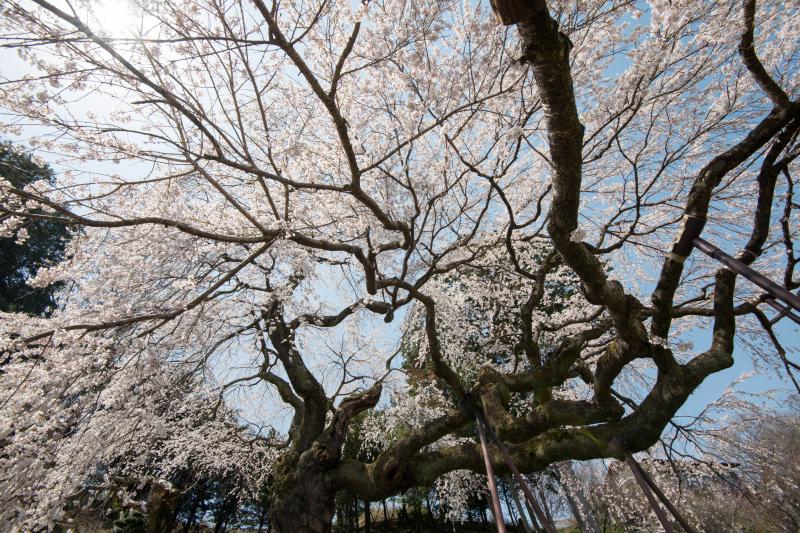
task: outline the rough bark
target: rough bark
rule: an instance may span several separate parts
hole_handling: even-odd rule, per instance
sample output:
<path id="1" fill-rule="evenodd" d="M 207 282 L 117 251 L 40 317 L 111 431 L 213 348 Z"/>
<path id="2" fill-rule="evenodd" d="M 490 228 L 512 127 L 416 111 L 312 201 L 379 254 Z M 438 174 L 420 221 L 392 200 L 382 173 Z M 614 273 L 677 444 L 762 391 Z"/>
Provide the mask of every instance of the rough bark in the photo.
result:
<path id="1" fill-rule="evenodd" d="M 424 278 L 414 285 L 402 279 L 382 279 L 378 273 L 374 250 L 366 251 L 350 243 L 332 242 L 294 233 L 285 238 L 310 249 L 351 254 L 363 267 L 369 294 L 383 288 L 393 294 L 392 303 L 370 302 L 365 307 L 391 319 L 401 290 L 424 307 L 429 356 L 435 375 L 454 395 L 452 410 L 422 427 L 413 428 L 395 441 L 372 464 L 342 460 L 341 451 L 352 416 L 377 404 L 381 394 L 380 384 L 335 406 L 295 345 L 295 331 L 303 324 L 332 328 L 363 306 L 358 302 L 331 316 L 306 315 L 287 321 L 282 303 L 275 298 L 256 321 L 259 334 L 266 333 L 272 348 L 263 340 L 264 364 L 258 376 L 276 388 L 282 399 L 295 410 L 286 450 L 275 469 L 271 515 L 276 531 L 330 532 L 336 490 L 348 488 L 369 503 L 415 486 L 427 486 L 444 473 L 463 468 L 483 472 L 480 450 L 474 443 L 432 450 L 427 447 L 448 434 L 467 428 L 471 418 L 456 406 L 467 392 L 476 399 L 494 429 L 506 443 L 521 470 L 532 473 L 558 461 L 620 456 L 608 443 L 616 439 L 628 453 L 643 450 L 655 443 L 677 410 L 708 375 L 731 366 L 736 313 L 733 304 L 736 275 L 723 269 L 716 275 L 713 307 L 714 327 L 712 347 L 683 366 L 677 363 L 669 350 L 649 341 L 651 337 L 668 338 L 675 310 L 673 301 L 683 270 L 684 255 L 667 257 L 649 309 L 627 292 L 622 284 L 608 276 L 595 248 L 572 237 L 578 226 L 583 166 L 583 134 L 570 68 L 571 43 L 540 0 L 535 0 L 518 20 L 523 48 L 522 62 L 530 67 L 540 95 L 552 169 L 552 198 L 547 230 L 555 249 L 535 275 L 537 286 L 522 310 L 523 348 L 533 370 L 507 376 L 486 369 L 475 384 L 464 383 L 443 357 L 437 330 L 437 303 L 423 292 Z M 758 59 L 754 46 L 755 1 L 744 1 L 745 28 L 740 48 L 743 61 L 775 108 L 741 140 L 713 158 L 698 172 L 684 208 L 687 216 L 703 225 L 715 190 L 727 174 L 750 159 L 776 137 L 780 140 L 768 151 L 759 181 L 759 201 L 752 235 L 743 252 L 746 263 L 758 256 L 767 239 L 776 180 L 786 161 L 778 159 L 799 128 L 800 109 L 775 82 Z M 335 191 L 355 197 L 388 230 L 401 238 L 378 246 L 377 251 L 411 247 L 412 227 L 386 213 L 361 185 L 362 174 L 345 117 L 337 105 L 336 92 L 344 63 L 358 37 L 360 25 L 356 23 L 336 67 L 330 86 L 325 88 L 293 42 L 281 32 L 278 15 L 260 0 L 254 2 L 269 27 L 272 45 L 284 52 L 329 114 L 345 156 L 350 177 L 348 185 L 311 185 L 292 182 L 278 175 L 265 176 L 287 186 Z M 609 315 L 567 341 L 544 362 L 534 339 L 530 316 L 534 303 L 541 300 L 545 275 L 555 263 L 564 263 L 580 278 L 587 301 L 602 307 Z M 157 218 L 110 221 L 89 219 L 24 191 L 15 192 L 22 198 L 39 201 L 69 222 L 93 228 L 161 224 L 194 236 L 225 242 L 265 243 L 211 289 L 217 289 L 266 250 L 279 233 L 265 228 L 223 190 L 219 192 L 262 232 L 256 236 L 232 237 Z M 658 367 L 657 382 L 645 399 L 626 414 L 613 394 L 612 384 L 624 367 L 636 358 L 651 358 Z M 164 97 L 165 102 L 196 125 L 211 142 L 216 138 L 191 111 L 132 65 L 74 17 L 41 0 L 35 1 L 85 34 L 142 83 Z M 144 315 L 106 323 L 69 325 L 64 329 L 92 331 L 155 320 L 171 320 L 187 309 L 200 305 L 211 291 L 178 312 Z M 594 386 L 592 400 L 573 401 L 553 399 L 550 390 L 577 376 Z M 612 331 L 614 336 L 592 372 L 581 360 L 588 343 Z M 532 393 L 538 405 L 522 416 L 513 416 L 509 408 L 511 393 Z M 202 158 L 261 176 L 257 169 L 225 158 L 218 144 L 212 142 L 215 151 Z M 154 531 L 168 528 L 157 503 L 151 507 Z M 490 460 L 500 474 L 508 471 L 496 451 Z M 285 379 L 270 371 L 275 358 L 285 370 Z M 26 338 L 29 343 L 50 336 L 52 331 Z M 154 503 L 167 498 L 153 493 Z M 644 323 L 652 318 L 649 335 Z"/>
<path id="2" fill-rule="evenodd" d="M 287 475 L 278 482 L 283 488 L 275 493 L 275 500 L 271 509 L 271 516 L 274 532 L 281 533 L 307 532 L 312 533 L 330 533 L 334 511 L 334 497 L 335 491 L 329 477 L 322 473 L 303 475 L 294 474 Z"/>
<path id="3" fill-rule="evenodd" d="M 368 390 L 345 398 L 337 408 L 328 426 L 314 434 L 301 432 L 298 438 L 279 460 L 275 467 L 272 494 L 271 517 L 274 531 L 281 533 L 295 532 L 324 533 L 330 532 L 335 509 L 334 497 L 338 488 L 333 475 L 333 469 L 341 460 L 342 448 L 350 422 L 355 415 L 375 405 L 381 396 L 382 388 L 380 382 Z M 301 451 L 297 445 L 297 441 L 312 442 L 309 446 Z"/>
<path id="4" fill-rule="evenodd" d="M 147 517 L 146 529 L 148 533 L 159 533 L 171 530 L 175 515 L 175 510 L 180 498 L 180 492 L 165 484 L 155 481 L 153 483 L 148 496 L 147 505 L 148 510 Z"/>

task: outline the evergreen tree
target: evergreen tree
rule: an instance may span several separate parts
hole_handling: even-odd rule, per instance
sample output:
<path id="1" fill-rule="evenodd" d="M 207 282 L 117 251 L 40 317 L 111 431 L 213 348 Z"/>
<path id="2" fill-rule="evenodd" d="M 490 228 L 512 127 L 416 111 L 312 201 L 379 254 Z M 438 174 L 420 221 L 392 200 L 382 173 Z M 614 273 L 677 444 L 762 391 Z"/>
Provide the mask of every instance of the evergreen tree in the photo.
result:
<path id="1" fill-rule="evenodd" d="M 61 261 L 70 235 L 69 229 L 63 224 L 46 220 L 28 219 L 15 235 L 0 239 L 0 310 L 7 312 L 23 312 L 36 315 L 48 316 L 56 306 L 55 295 L 61 284 L 53 284 L 44 288 L 33 288 L 27 285 L 27 281 L 34 276 L 41 266 Z M 7 141 L 0 143 L 0 177 L 20 189 L 39 180 L 45 180 L 52 183 L 55 177 L 49 166 L 35 161 L 32 154 L 20 150 Z M 27 238 L 20 238 L 20 232 L 24 229 L 23 235 L 27 234 Z"/>

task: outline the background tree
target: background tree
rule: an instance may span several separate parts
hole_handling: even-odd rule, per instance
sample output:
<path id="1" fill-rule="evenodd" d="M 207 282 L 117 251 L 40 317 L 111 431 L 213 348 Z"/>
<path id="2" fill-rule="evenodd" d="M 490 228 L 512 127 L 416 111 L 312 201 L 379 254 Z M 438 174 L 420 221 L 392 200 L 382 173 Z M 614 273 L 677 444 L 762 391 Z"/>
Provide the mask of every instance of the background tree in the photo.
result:
<path id="1" fill-rule="evenodd" d="M 795 436 L 797 425 L 796 398 L 792 398 L 779 410 L 752 405 L 728 412 L 732 415 L 724 418 L 715 414 L 701 415 L 712 417 L 717 421 L 717 429 L 703 434 L 709 440 L 702 447 L 696 444 L 680 453 L 674 449 L 670 455 L 655 451 L 650 455 L 640 455 L 640 462 L 661 489 L 691 523 L 701 530 L 792 531 L 796 528 L 798 492 Z M 583 531 L 657 530 L 661 526 L 628 467 L 622 462 L 612 461 L 607 463 L 595 462 L 580 465 L 579 476 L 567 480 L 562 492 L 566 499 L 568 489 L 573 498 L 578 497 L 587 504 L 582 514 L 590 512 L 598 528 L 584 526 Z"/>
<path id="2" fill-rule="evenodd" d="M 11 312 L 21 312 L 38 315 L 49 315 L 56 306 L 55 293 L 61 287 L 60 283 L 34 288 L 28 285 L 28 281 L 34 278 L 40 267 L 50 266 L 63 260 L 65 248 L 70 235 L 68 228 L 64 224 L 47 220 L 29 220 L 17 229 L 14 236 L 0 238 L 0 311 Z M 40 180 L 52 184 L 55 180 L 53 172 L 48 165 L 34 159 L 33 155 L 23 151 L 6 141 L 0 143 L 0 176 L 14 187 L 22 189 Z M 6 223 L 9 215 L 0 215 L 0 224 Z"/>
<path id="3" fill-rule="evenodd" d="M 713 435 L 711 449 L 715 457 L 722 458 L 735 466 L 738 480 L 731 488 L 738 500 L 743 500 L 735 515 L 743 525 L 753 520 L 753 528 L 768 528 L 785 531 L 796 529 L 800 524 L 800 464 L 798 452 L 798 438 L 800 431 L 800 417 L 798 413 L 798 397 L 790 397 L 780 410 L 760 408 L 741 412 L 729 426 Z M 700 499 L 696 505 L 708 516 L 729 505 L 712 493 L 704 499 Z"/>
<path id="4" fill-rule="evenodd" d="M 796 370 L 750 284 L 738 284 L 734 273 L 669 243 L 696 230 L 792 289 L 796 288 L 797 211 L 794 193 L 800 106 L 796 101 L 798 6 L 777 2 L 553 1 L 508 31 L 498 27 L 487 6 L 435 0 L 291 3 L 227 0 L 130 3 L 136 32 L 115 35 L 93 1 L 64 6 L 43 0 L 13 0 L 2 7 L 2 37 L 28 67 L 0 90 L 11 132 L 29 131 L 36 146 L 57 155 L 59 164 L 82 169 L 22 188 L 0 180 L 5 236 L 32 219 L 81 227 L 62 264 L 36 273 L 34 285 L 70 281 L 70 303 L 47 319 L 5 313 L 0 322 L 0 348 L 14 354 L 3 373 L 0 418 L 3 517 L 22 530 L 55 524 L 99 458 L 111 474 L 133 477 L 202 467 L 216 475 L 241 472 L 241 490 L 251 498 L 270 480 L 271 523 L 276 531 L 330 531 L 338 491 L 371 502 L 436 483 L 457 498 L 484 467 L 463 397 L 473 396 L 524 472 L 533 474 L 561 461 L 606 458 L 650 448 L 704 379 L 733 365 L 736 334 L 745 333 L 775 369 Z M 436 376 L 428 386 L 386 411 L 385 421 L 401 431 L 380 431 L 381 452 L 371 459 L 345 458 L 341 452 L 353 419 L 405 385 L 394 357 L 399 327 L 418 332 L 419 365 Z M 575 283 L 563 309 L 548 307 L 547 284 Z M 470 274 L 487 268 L 514 285 L 492 301 L 487 278 Z M 112 460 L 135 449 L 148 450 L 144 463 Z M 688 333 L 705 341 L 697 350 L 683 343 Z M 117 162 L 120 174 L 92 169 Z M 499 474 L 507 468 L 493 451 Z"/>

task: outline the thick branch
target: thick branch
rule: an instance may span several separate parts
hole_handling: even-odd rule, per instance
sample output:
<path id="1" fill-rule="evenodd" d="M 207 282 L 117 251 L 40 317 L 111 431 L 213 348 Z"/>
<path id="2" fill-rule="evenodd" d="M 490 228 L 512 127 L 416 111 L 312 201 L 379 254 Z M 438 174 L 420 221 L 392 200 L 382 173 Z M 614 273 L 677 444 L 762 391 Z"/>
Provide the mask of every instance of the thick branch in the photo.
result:
<path id="1" fill-rule="evenodd" d="M 651 297 L 656 313 L 651 324 L 651 332 L 657 336 L 666 338 L 670 328 L 674 295 L 680 280 L 686 255 L 691 252 L 691 241 L 700 235 L 705 224 L 713 192 L 726 174 L 750 158 L 784 128 L 800 116 L 800 104 L 792 102 L 768 74 L 755 54 L 753 44 L 755 0 L 743 0 L 745 31 L 742 35 L 739 50 L 745 64 L 764 91 L 768 94 L 775 104 L 773 110 L 738 143 L 723 153 L 715 157 L 700 171 L 689 193 L 685 210 L 685 220 L 679 243 L 665 259 L 657 286 Z M 756 231 L 748 244 L 755 252 L 755 246 L 762 240 L 759 219 L 769 186 L 769 180 L 759 176 L 760 196 L 756 220 Z M 773 154 L 771 150 L 767 156 L 768 160 Z"/>
<path id="2" fill-rule="evenodd" d="M 572 241 L 573 232 L 577 229 L 582 173 L 582 151 L 584 127 L 579 120 L 569 62 L 571 44 L 568 38 L 558 30 L 557 24 L 546 10 L 541 10 L 529 22 L 518 25 L 524 48 L 523 61 L 531 65 L 544 107 L 552 166 L 554 191 L 547 228 L 554 245 L 566 263 L 580 278 L 589 302 L 606 306 L 613 320 L 617 334 L 629 350 L 640 351 L 646 349 L 646 333 L 638 315 L 642 307 L 640 303 L 625 293 L 620 282 L 608 279 L 599 260 L 584 243 Z"/>
<path id="3" fill-rule="evenodd" d="M 324 427 L 328 403 L 323 387 L 308 369 L 294 343 L 294 330 L 288 327 L 282 316 L 283 306 L 276 301 L 267 312 L 262 313 L 268 328 L 268 334 L 279 359 L 283 365 L 292 387 L 303 400 L 304 406 L 304 414 L 297 438 L 294 442 L 295 449 L 299 452 L 305 451 L 321 433 Z"/>
<path id="4" fill-rule="evenodd" d="M 754 41 L 755 18 L 756 4 L 755 0 L 743 0 L 743 21 L 745 29 L 741 36 L 739 47 L 739 52 L 745 65 L 762 89 L 772 101 L 776 107 L 786 107 L 790 102 L 788 95 L 775 81 L 769 74 L 755 52 Z"/>

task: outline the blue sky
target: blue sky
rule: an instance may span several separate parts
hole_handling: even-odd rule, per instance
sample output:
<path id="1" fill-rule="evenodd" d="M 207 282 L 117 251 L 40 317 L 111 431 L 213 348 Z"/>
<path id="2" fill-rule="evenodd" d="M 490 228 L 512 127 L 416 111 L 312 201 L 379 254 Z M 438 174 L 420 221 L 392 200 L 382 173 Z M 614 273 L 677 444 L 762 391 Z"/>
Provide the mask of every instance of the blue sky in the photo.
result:
<path id="1" fill-rule="evenodd" d="M 741 342 L 737 342 L 734 358 L 735 362 L 733 367 L 709 377 L 689 399 L 679 412 L 679 415 L 692 416 L 701 411 L 707 404 L 716 400 L 727 387 L 742 374 L 752 372 L 756 369 L 753 364 L 751 355 Z M 780 394 L 777 400 L 766 394 L 770 390 L 778 388 L 786 390 L 790 384 L 774 372 L 757 374 L 738 385 L 740 390 L 761 398 L 772 406 L 780 407 Z M 4 49 L 0 51 L 0 79 L 13 79 L 26 69 L 12 50 Z M 796 353 L 800 340 L 800 334 L 796 325 L 785 318 L 776 328 L 778 336 L 790 352 Z M 710 326 L 689 334 L 686 338 L 694 344 L 694 353 L 699 353 L 708 346 L 710 337 Z M 387 346 L 395 344 L 399 337 L 399 328 L 404 314 L 399 313 L 394 322 L 395 327 L 383 328 L 383 344 Z M 82 169 L 89 172 L 109 173 L 114 172 L 124 174 L 133 170 L 109 164 L 98 164 Z M 612 77 L 622 72 L 626 65 L 624 59 L 620 58 L 614 61 L 607 74 Z M 738 249 L 734 243 L 716 243 L 730 252 L 734 252 Z M 646 11 L 637 23 L 649 26 L 649 15 Z M 91 106 L 111 105 L 110 102 L 98 103 L 95 99 Z M 36 153 L 48 160 L 53 161 L 53 157 L 48 154 Z M 741 278 L 737 281 L 740 286 L 749 282 Z M 56 170 L 65 170 L 60 168 L 56 165 Z M 707 261 L 713 261 L 709 258 L 703 259 Z M 82 102 L 84 107 L 89 104 Z"/>

